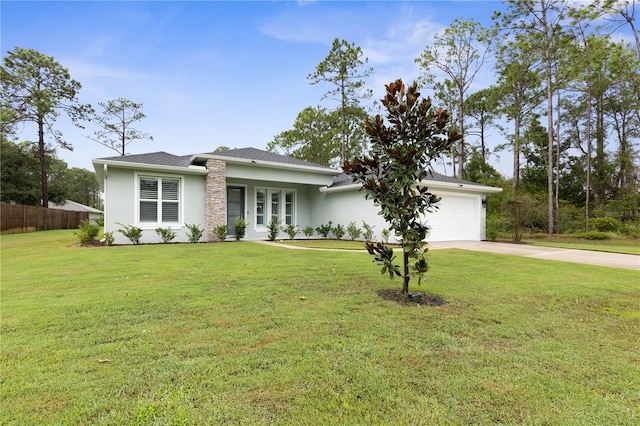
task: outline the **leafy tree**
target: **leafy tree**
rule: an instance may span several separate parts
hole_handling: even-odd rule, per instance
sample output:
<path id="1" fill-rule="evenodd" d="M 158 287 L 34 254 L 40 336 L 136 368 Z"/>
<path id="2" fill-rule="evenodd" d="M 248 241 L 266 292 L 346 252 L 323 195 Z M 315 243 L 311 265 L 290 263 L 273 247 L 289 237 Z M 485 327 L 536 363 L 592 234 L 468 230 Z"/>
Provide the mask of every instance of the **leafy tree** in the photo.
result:
<path id="1" fill-rule="evenodd" d="M 342 116 L 342 110 L 327 111 L 324 107 L 306 107 L 298 114 L 292 129 L 284 131 L 274 137 L 272 141 L 267 144 L 267 150 L 314 163 L 337 168 L 341 163 L 341 140 L 340 123 Z M 346 108 L 347 131 L 349 135 L 347 151 L 352 155 L 360 155 L 366 150 L 367 140 L 364 131 L 364 123 L 368 114 L 361 107 L 351 106 Z"/>
<path id="2" fill-rule="evenodd" d="M 3 135 L 2 140 L 2 166 L 0 170 L 2 190 L 0 196 L 2 201 L 28 205 L 40 205 L 41 199 L 41 184 L 40 179 L 39 154 L 37 144 L 28 142 L 18 144 L 8 141 Z M 48 171 L 47 182 L 49 201 L 56 203 L 61 203 L 68 198 L 68 188 L 66 178 L 67 164 L 56 157 L 53 150 L 47 149 L 45 153 L 45 163 Z"/>
<path id="3" fill-rule="evenodd" d="M 382 215 L 391 229 L 400 239 L 403 252 L 403 269 L 394 263 L 393 250 L 382 243 L 366 243 L 367 250 L 383 265 L 383 273 L 387 271 L 392 279 L 394 275 L 403 277 L 402 294 L 408 293 L 410 276 L 417 275 L 421 279 L 427 270 L 425 240 L 429 229 L 423 220 L 423 215 L 434 210 L 439 199 L 420 183 L 428 177 L 431 170 L 431 163 L 462 137 L 454 130 L 449 129 L 450 118 L 448 112 L 433 107 L 430 98 L 420 98 L 416 81 L 406 89 L 401 79 L 386 85 L 386 94 L 381 103 L 387 111 L 385 121 L 380 115 L 368 120 L 366 130 L 371 139 L 371 152 L 368 156 L 360 157 L 345 163 L 344 170 L 351 175 L 354 182 L 360 183 L 368 198 L 380 205 Z"/>
<path id="4" fill-rule="evenodd" d="M 560 46 L 563 24 L 567 10 L 565 0 L 508 0 L 508 11 L 502 17 L 502 23 L 514 33 L 520 35 L 522 41 L 532 47 L 531 55 L 543 63 L 543 79 L 545 83 L 547 128 L 547 184 L 548 206 L 548 234 L 554 234 L 555 201 L 554 194 L 554 156 L 555 152 L 554 137 L 554 93 L 560 86 L 558 79 L 554 79 L 555 62 L 560 55 L 558 50 Z"/>
<path id="5" fill-rule="evenodd" d="M 48 149 L 45 139 L 45 134 L 49 135 L 60 148 L 72 150 L 73 146 L 62 139 L 62 134 L 54 128 L 55 119 L 62 112 L 68 115 L 74 124 L 79 126 L 79 120 L 84 119 L 91 110 L 90 106 L 78 104 L 77 94 L 81 87 L 80 83 L 71 79 L 69 72 L 50 56 L 45 55 L 35 50 L 16 47 L 13 51 L 9 51 L 3 60 L 1 71 L 2 91 L 2 119 L 12 120 L 2 127 L 4 128 L 23 122 L 32 122 L 37 126 L 38 140 L 38 155 L 40 170 L 42 205 L 48 208 L 49 198 L 46 154 Z"/>
<path id="6" fill-rule="evenodd" d="M 100 130 L 94 131 L 94 137 L 89 138 L 104 146 L 117 152 L 123 157 L 126 153 L 126 146 L 136 140 L 146 139 L 153 140 L 153 137 L 133 127 L 135 123 L 147 117 L 142 111 L 143 105 L 124 98 L 116 98 L 118 99 L 97 103 L 103 108 L 102 112 L 93 114 L 92 121 L 96 122 Z"/>
<path id="7" fill-rule="evenodd" d="M 499 114 L 498 103 L 499 95 L 499 90 L 495 85 L 491 87 L 481 90 L 470 95 L 465 99 L 465 110 L 468 116 L 475 120 L 475 126 L 478 130 L 478 135 L 480 143 L 480 157 L 486 164 L 489 153 L 486 142 L 487 136 L 487 131 L 491 126 L 495 126 L 495 121 Z"/>
<path id="8" fill-rule="evenodd" d="M 26 143 L 16 144 L 6 139 L 4 135 L 0 135 L 1 141 L 1 150 L 0 185 L 1 185 L 0 198 L 1 202 L 14 203 L 28 205 L 38 205 L 41 197 L 41 189 L 39 181 L 39 168 L 37 156 L 33 155 L 30 143 Z"/>
<path id="9" fill-rule="evenodd" d="M 433 86 L 436 76 L 428 70 L 435 68 L 444 73 L 450 87 L 454 88 L 457 99 L 458 131 L 460 135 L 465 136 L 465 127 L 464 123 L 465 111 L 465 97 L 472 83 L 491 53 L 491 44 L 496 35 L 496 31 L 492 29 L 486 29 L 473 20 L 455 19 L 449 27 L 441 34 L 436 35 L 433 45 L 427 47 L 416 61 L 425 71 L 423 78 L 426 83 Z M 457 175 L 460 179 L 464 176 L 465 146 L 464 139 L 459 139 L 457 156 L 458 168 Z"/>
<path id="10" fill-rule="evenodd" d="M 333 42 L 332 47 L 327 57 L 317 66 L 315 71 L 307 76 L 313 85 L 323 82 L 329 83 L 335 87 L 324 94 L 323 99 L 330 98 L 339 101 L 341 144 L 341 164 L 353 153 L 347 151 L 350 145 L 349 139 L 350 133 L 348 122 L 348 107 L 359 107 L 359 99 L 369 99 L 373 93 L 366 89 L 363 79 L 369 77 L 373 72 L 372 67 L 366 67 L 367 58 L 362 58 L 363 54 L 361 48 L 352 43 L 336 38 Z"/>
<path id="11" fill-rule="evenodd" d="M 94 172 L 81 168 L 70 168 L 64 173 L 63 180 L 66 191 L 66 199 L 80 203 L 95 208 L 101 209 L 100 188 Z"/>

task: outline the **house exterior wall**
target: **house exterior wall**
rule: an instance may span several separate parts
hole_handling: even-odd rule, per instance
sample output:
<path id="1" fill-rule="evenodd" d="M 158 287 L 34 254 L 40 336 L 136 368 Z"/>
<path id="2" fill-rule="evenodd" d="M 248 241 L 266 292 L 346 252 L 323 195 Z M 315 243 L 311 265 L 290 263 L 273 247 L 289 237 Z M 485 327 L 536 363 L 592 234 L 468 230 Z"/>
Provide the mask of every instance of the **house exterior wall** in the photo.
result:
<path id="1" fill-rule="evenodd" d="M 439 209 L 432 213 L 427 213 L 425 218 L 431 229 L 427 241 L 473 240 L 478 241 L 485 239 L 485 210 L 481 202 L 483 195 L 479 193 L 459 191 L 450 191 L 434 188 L 433 192 L 441 198 Z M 363 221 L 374 227 L 375 239 L 380 240 L 382 230 L 389 227 L 379 212 L 379 207 L 374 205 L 373 201 L 365 199 L 364 192 L 356 190 L 319 193 L 312 198 L 312 224 L 314 228 L 331 220 L 335 224 L 340 224 L 346 227 L 348 223 L 354 221 L 361 228 Z M 389 242 L 395 242 L 395 237 L 391 236 Z"/>
<path id="2" fill-rule="evenodd" d="M 228 162 L 226 168 L 226 175 L 228 179 L 244 179 L 250 181 L 265 181 L 286 183 L 315 185 L 319 187 L 332 184 L 332 175 L 328 174 L 310 173 L 305 171 L 290 169 L 280 169 L 272 167 L 265 167 L 258 164 L 240 164 Z"/>
<path id="3" fill-rule="evenodd" d="M 163 241 L 154 230 L 159 226 L 170 227 L 177 235 L 173 242 L 188 242 L 188 229 L 183 225 L 188 224 L 196 224 L 204 229 L 205 205 L 204 189 L 205 183 L 205 177 L 201 175 L 178 174 L 136 171 L 132 169 L 109 167 L 105 179 L 104 186 L 106 195 L 104 215 L 105 219 L 105 232 L 113 232 L 116 244 L 130 244 L 129 240 L 117 230 L 123 228 L 118 222 L 127 226 L 134 225 L 139 227 L 144 231 L 140 243 L 158 243 Z M 140 223 L 137 217 L 138 208 L 136 191 L 138 186 L 137 181 L 139 175 L 177 178 L 181 180 L 180 225 L 168 225 L 145 223 Z"/>
<path id="4" fill-rule="evenodd" d="M 206 161 L 206 166 L 208 173 L 206 178 L 205 191 L 205 239 L 210 242 L 218 240 L 213 231 L 218 226 L 226 224 L 226 163 L 221 160 L 210 159 Z"/>
<path id="5" fill-rule="evenodd" d="M 319 193 L 319 186 L 314 186 L 303 184 L 298 184 L 275 181 L 232 178 L 227 178 L 227 186 L 237 186 L 245 188 L 245 218 L 247 225 L 245 240 L 268 240 L 268 230 L 264 227 L 260 227 L 256 226 L 256 188 L 266 188 L 271 190 L 294 191 L 296 199 L 294 217 L 294 221 L 300 231 L 300 236 L 303 228 L 311 223 L 310 193 Z M 282 230 L 277 238 L 288 238 L 287 234 Z M 268 224 L 269 219 L 265 220 Z"/>

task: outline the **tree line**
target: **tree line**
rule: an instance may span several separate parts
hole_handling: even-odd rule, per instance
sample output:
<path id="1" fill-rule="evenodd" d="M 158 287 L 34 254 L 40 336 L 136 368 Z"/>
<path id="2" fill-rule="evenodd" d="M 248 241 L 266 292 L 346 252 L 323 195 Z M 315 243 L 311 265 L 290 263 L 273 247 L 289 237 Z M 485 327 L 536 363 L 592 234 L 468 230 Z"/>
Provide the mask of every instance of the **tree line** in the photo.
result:
<path id="1" fill-rule="evenodd" d="M 503 194 L 491 196 L 489 213 L 500 217 L 502 223 L 515 223 L 551 234 L 588 228 L 592 217 L 612 216 L 624 222 L 639 221 L 640 178 L 637 142 L 640 137 L 640 38 L 636 23 L 636 0 L 598 0 L 584 4 L 560 0 L 508 0 L 503 11 L 494 13 L 492 26 L 485 27 L 473 20 L 456 19 L 427 45 L 415 61 L 420 71 L 420 90 L 429 92 L 450 113 L 462 138 L 436 160 L 459 178 L 506 188 Z M 98 103 L 100 111 L 78 102 L 77 94 L 81 87 L 55 59 L 36 51 L 17 47 L 5 56 L 1 72 L 3 94 L 1 114 L 3 154 L 31 165 L 21 177 L 2 167 L 3 200 L 16 201 L 21 190 L 7 191 L 21 178 L 39 178 L 23 199 L 46 206 L 51 196 L 57 197 L 55 148 L 73 149 L 54 126 L 57 115 L 66 113 L 78 127 L 92 121 L 97 129 L 90 138 L 124 156 L 128 143 L 153 137 L 134 126 L 145 117 L 141 104 L 122 98 Z M 364 124 L 380 105 L 364 105 L 373 95 L 365 80 L 374 73 L 359 46 L 336 38 L 328 54 L 307 77 L 311 84 L 329 87 L 320 101 L 333 104 L 309 106 L 298 114 L 292 128 L 277 134 L 267 145 L 268 150 L 337 168 L 371 150 Z M 16 141 L 15 126 L 24 122 L 36 123 L 37 141 Z M 505 152 L 513 158 L 512 176 L 502 177 L 490 163 Z M 492 85 L 479 90 L 476 80 L 480 74 L 495 76 Z M 490 149 L 489 141 L 498 135 L 503 143 Z M 611 36 L 619 33 L 632 34 L 628 42 Z M 41 188 L 39 196 L 32 195 L 34 186 Z M 39 173 L 33 170 L 35 159 Z"/>
<path id="2" fill-rule="evenodd" d="M 505 188 L 504 194 L 495 195 L 491 212 L 512 228 L 514 221 L 532 229 L 554 233 L 589 229 L 590 218 L 608 216 L 627 222 L 639 221 L 640 173 L 637 143 L 640 136 L 640 38 L 636 23 L 636 1 L 598 0 L 584 4 L 560 0 L 508 0 L 503 11 L 494 13 L 492 26 L 485 27 L 473 20 L 456 19 L 430 42 L 415 61 L 419 65 L 421 89 L 430 91 L 455 119 L 457 130 L 463 137 L 439 161 L 457 177 Z M 360 47 L 336 38 L 328 55 L 308 77 L 312 84 L 327 83 L 330 88 L 321 100 L 330 99 L 338 102 L 335 111 L 322 106 L 308 107 L 299 113 L 292 128 L 279 134 L 267 145 L 267 149 L 329 166 L 340 165 L 368 151 L 368 142 L 364 127 L 369 111 L 362 105 L 372 94 L 363 79 L 374 73 Z M 513 171 L 511 176 L 503 177 L 489 163 L 503 152 L 512 154 Z M 477 91 L 477 79 L 481 72 L 493 74 L 495 81 L 489 86 Z M 503 142 L 491 150 L 488 143 L 490 134 L 498 134 Z M 617 40 L 613 34 L 632 34 L 631 41 Z"/>
<path id="3" fill-rule="evenodd" d="M 86 122 L 93 122 L 96 128 L 90 139 L 125 156 L 127 144 L 139 139 L 153 139 L 150 135 L 135 128 L 136 122 L 145 118 L 141 104 L 122 98 L 97 103 L 100 108 L 97 112 L 91 105 L 79 103 L 77 95 L 82 86 L 79 82 L 72 79 L 68 71 L 52 57 L 31 49 L 16 47 L 4 57 L 0 73 L 2 92 L 0 115 L 2 154 L 1 182 L 2 186 L 1 198 L 3 202 L 49 206 L 49 200 L 59 203 L 67 199 L 99 208 L 99 188 L 94 173 L 83 169 L 68 169 L 66 164 L 55 156 L 56 148 L 73 150 L 72 144 L 65 140 L 63 135 L 55 126 L 56 118 L 61 114 L 66 114 L 77 127 L 84 128 Z M 16 127 L 23 123 L 33 123 L 37 129 L 37 141 L 17 141 Z"/>

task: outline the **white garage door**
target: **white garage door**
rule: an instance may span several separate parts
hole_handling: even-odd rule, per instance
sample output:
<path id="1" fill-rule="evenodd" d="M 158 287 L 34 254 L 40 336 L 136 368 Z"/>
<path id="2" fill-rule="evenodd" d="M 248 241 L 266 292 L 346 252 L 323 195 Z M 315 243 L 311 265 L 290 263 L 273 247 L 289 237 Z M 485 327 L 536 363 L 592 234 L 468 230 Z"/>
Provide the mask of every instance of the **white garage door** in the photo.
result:
<path id="1" fill-rule="evenodd" d="M 428 241 L 445 241 L 478 240 L 480 237 L 480 196 L 470 196 L 447 195 L 433 191 L 442 198 L 438 205 L 439 209 L 434 213 L 426 214 L 427 222 L 431 229 Z"/>

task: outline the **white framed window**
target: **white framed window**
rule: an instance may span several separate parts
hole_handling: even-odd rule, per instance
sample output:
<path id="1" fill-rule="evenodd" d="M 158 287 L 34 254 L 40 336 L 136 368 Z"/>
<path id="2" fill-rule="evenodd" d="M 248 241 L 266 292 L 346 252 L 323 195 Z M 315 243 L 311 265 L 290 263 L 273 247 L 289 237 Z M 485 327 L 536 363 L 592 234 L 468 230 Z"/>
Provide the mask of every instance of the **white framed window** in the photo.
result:
<path id="1" fill-rule="evenodd" d="M 256 228 L 266 228 L 270 221 L 273 220 L 280 224 L 295 224 L 296 218 L 296 191 L 292 190 L 269 188 L 255 188 L 255 204 Z"/>
<path id="2" fill-rule="evenodd" d="M 262 227 L 266 226 L 266 220 L 265 222 L 267 208 L 266 204 L 267 194 L 267 189 L 256 189 L 256 227 Z"/>
<path id="3" fill-rule="evenodd" d="M 284 191 L 285 196 L 284 215 L 286 225 L 295 225 L 295 215 L 294 217 L 295 209 L 295 191 Z"/>
<path id="4" fill-rule="evenodd" d="M 178 224 L 181 220 L 181 189 L 182 179 L 174 177 L 148 176 L 139 175 L 137 179 L 138 186 L 137 195 L 137 200 L 138 210 L 137 219 L 140 224 L 155 224 L 159 223 L 170 224 Z"/>

